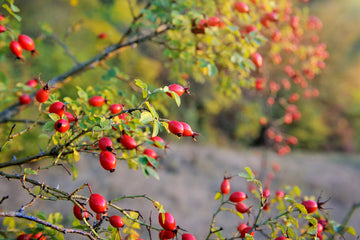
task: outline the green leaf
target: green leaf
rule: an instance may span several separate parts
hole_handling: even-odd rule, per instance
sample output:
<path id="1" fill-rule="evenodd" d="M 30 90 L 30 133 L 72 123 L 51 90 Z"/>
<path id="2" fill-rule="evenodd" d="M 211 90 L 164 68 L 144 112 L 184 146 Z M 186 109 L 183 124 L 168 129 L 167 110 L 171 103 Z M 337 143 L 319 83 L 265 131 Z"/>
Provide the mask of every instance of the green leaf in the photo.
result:
<path id="1" fill-rule="evenodd" d="M 171 95 L 171 96 L 175 101 L 178 107 L 181 105 L 181 100 L 179 96 L 180 95 L 178 95 L 174 92 L 169 90 L 169 92 Z"/>
<path id="2" fill-rule="evenodd" d="M 160 178 L 156 171 L 151 167 L 147 167 L 146 169 L 150 175 L 154 177 L 155 179 L 160 180 Z"/>
<path id="3" fill-rule="evenodd" d="M 88 101 L 88 95 L 84 90 L 79 87 L 77 87 L 78 91 L 77 93 L 79 97 L 85 100 L 86 101 Z"/>
<path id="4" fill-rule="evenodd" d="M 48 219 L 47 218 L 46 214 L 42 211 L 38 211 L 40 212 L 37 212 L 36 216 L 41 219 L 44 220 Z"/>
<path id="5" fill-rule="evenodd" d="M 158 121 L 154 121 L 153 124 L 153 128 L 152 137 L 154 137 L 158 135 L 159 131 L 159 127 L 160 123 Z"/>
<path id="6" fill-rule="evenodd" d="M 255 176 L 250 167 L 245 167 L 246 172 L 248 173 L 251 178 L 255 178 Z"/>
<path id="7" fill-rule="evenodd" d="M 38 171 L 37 170 L 33 170 L 30 168 L 25 168 L 24 171 L 24 175 L 37 175 L 38 173 Z"/>
<path id="8" fill-rule="evenodd" d="M 54 126 L 54 122 L 48 121 L 50 122 L 45 123 L 45 124 L 42 129 L 43 131 L 50 132 L 54 130 L 55 129 Z"/>
<path id="9" fill-rule="evenodd" d="M 21 21 L 21 17 L 19 15 L 15 14 L 13 10 L 6 4 L 3 4 L 2 7 L 6 10 L 7 10 L 9 14 L 13 16 L 16 20 L 20 22 Z"/>
<path id="10" fill-rule="evenodd" d="M 232 32 L 234 32 L 238 31 L 239 27 L 235 25 L 232 25 L 227 27 L 229 28 Z"/>
<path id="11" fill-rule="evenodd" d="M 317 233 L 317 225 L 315 226 L 313 226 L 308 229 L 307 232 L 309 235 L 316 235 Z"/>
<path id="12" fill-rule="evenodd" d="M 218 70 L 215 65 L 209 63 L 207 66 L 208 72 L 208 76 L 211 77 L 215 76 L 217 74 Z"/>
<path id="13" fill-rule="evenodd" d="M 297 196 L 301 196 L 301 190 L 298 186 L 294 186 L 293 190 L 294 192 Z"/>
<path id="14" fill-rule="evenodd" d="M 150 103 L 146 101 L 145 103 L 150 111 L 153 117 L 155 118 L 159 118 L 159 116 L 155 109 L 154 107 L 153 109 L 153 107 Z"/>
<path id="15" fill-rule="evenodd" d="M 307 210 L 306 210 L 305 206 L 300 203 L 298 203 L 294 205 L 299 209 L 299 211 L 302 213 L 307 214 Z"/>
<path id="16" fill-rule="evenodd" d="M 145 156 L 141 156 L 138 158 L 138 162 L 142 165 L 146 166 L 148 163 L 148 158 Z"/>
<path id="17" fill-rule="evenodd" d="M 59 115 L 55 113 L 49 113 L 48 115 L 52 121 L 53 120 L 55 122 L 60 119 Z"/>
<path id="18" fill-rule="evenodd" d="M 145 111 L 141 113 L 141 116 L 139 121 L 141 122 L 139 123 L 146 124 L 147 124 L 154 120 L 153 115 L 149 112 Z"/>
<path id="19" fill-rule="evenodd" d="M 3 221 L 3 225 L 8 227 L 6 228 L 8 229 L 15 229 L 15 223 L 16 223 L 14 218 L 12 217 L 5 217 Z"/>

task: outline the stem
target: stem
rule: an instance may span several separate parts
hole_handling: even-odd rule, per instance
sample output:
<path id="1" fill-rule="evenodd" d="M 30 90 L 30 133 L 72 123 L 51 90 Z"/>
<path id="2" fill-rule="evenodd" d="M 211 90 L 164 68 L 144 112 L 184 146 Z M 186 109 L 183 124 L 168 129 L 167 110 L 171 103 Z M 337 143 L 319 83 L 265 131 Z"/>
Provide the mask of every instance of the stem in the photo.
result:
<path id="1" fill-rule="evenodd" d="M 87 237 L 94 240 L 99 239 L 94 237 L 90 234 L 90 233 L 79 230 L 71 229 L 64 228 L 51 223 L 45 221 L 36 217 L 27 215 L 19 212 L 9 211 L 11 212 L 0 212 L 0 217 L 12 217 L 25 219 L 30 221 L 38 223 L 47 227 L 49 227 L 64 234 L 70 233 L 79 234 Z"/>
<path id="2" fill-rule="evenodd" d="M 226 201 L 224 201 L 224 197 L 222 193 L 221 203 L 216 211 L 213 215 L 211 223 L 210 228 L 209 234 L 207 235 L 206 240 L 210 240 L 209 239 L 212 234 L 222 230 L 222 228 L 219 229 L 214 231 L 212 229 L 214 228 L 216 216 L 220 213 L 222 206 L 226 203 L 228 202 Z"/>

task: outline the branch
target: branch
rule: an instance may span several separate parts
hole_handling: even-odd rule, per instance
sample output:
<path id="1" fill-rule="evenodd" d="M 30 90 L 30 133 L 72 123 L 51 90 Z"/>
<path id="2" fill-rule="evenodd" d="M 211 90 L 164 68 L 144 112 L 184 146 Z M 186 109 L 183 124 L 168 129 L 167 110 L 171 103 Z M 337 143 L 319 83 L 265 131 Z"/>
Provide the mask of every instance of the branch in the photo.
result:
<path id="1" fill-rule="evenodd" d="M 129 47 L 137 46 L 137 44 L 144 42 L 155 37 L 164 33 L 173 28 L 173 26 L 169 25 L 162 25 L 155 30 L 143 36 L 134 39 L 125 43 L 121 40 L 117 43 L 106 48 L 103 52 L 84 62 L 77 65 L 67 72 L 49 80 L 49 85 L 53 87 L 59 84 L 64 83 L 70 80 L 74 77 L 90 69 L 92 69 L 100 65 L 102 61 L 105 61 L 118 55 L 122 51 Z M 0 124 L 5 122 L 19 113 L 21 104 L 18 102 L 13 105 L 7 108 L 0 113 Z M 125 34 L 130 34 L 132 30 L 128 30 Z M 35 95 L 35 91 L 34 93 L 31 95 Z"/>
<path id="2" fill-rule="evenodd" d="M 90 239 L 96 240 L 98 238 L 93 237 L 90 233 L 84 231 L 72 229 L 69 229 L 61 227 L 45 221 L 36 217 L 27 215 L 19 212 L 9 211 L 11 212 L 0 212 L 0 217 L 13 217 L 25 219 L 30 221 L 38 223 L 47 227 L 49 227 L 64 234 L 70 233 L 79 234 L 87 237 Z"/>

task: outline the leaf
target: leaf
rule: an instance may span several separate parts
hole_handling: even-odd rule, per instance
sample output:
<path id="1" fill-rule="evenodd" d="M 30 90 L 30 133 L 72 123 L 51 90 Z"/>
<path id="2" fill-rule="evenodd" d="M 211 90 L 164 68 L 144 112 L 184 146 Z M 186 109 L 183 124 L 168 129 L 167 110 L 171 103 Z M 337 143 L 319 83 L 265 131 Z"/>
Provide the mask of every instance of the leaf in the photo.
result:
<path id="1" fill-rule="evenodd" d="M 48 219 L 47 218 L 46 214 L 42 211 L 38 211 L 40 212 L 37 212 L 36 216 L 41 219 L 44 220 Z"/>
<path id="2" fill-rule="evenodd" d="M 294 192 L 297 196 L 301 196 L 301 190 L 298 186 L 294 186 L 293 191 L 294 189 Z"/>
<path id="3" fill-rule="evenodd" d="M 145 156 L 141 156 L 138 158 L 138 162 L 142 165 L 146 166 L 148 162 L 148 158 Z"/>
<path id="4" fill-rule="evenodd" d="M 316 235 L 317 233 L 317 225 L 315 226 L 313 226 L 308 229 L 307 232 L 309 235 Z"/>
<path id="5" fill-rule="evenodd" d="M 215 65 L 214 65 L 210 63 L 207 65 L 207 72 L 208 76 L 212 77 L 216 75 L 218 71 L 218 70 Z"/>
<path id="6" fill-rule="evenodd" d="M 50 132 L 54 130 L 55 129 L 54 126 L 54 122 L 48 121 L 50 122 L 45 123 L 45 124 L 42 128 L 43 131 Z"/>
<path id="7" fill-rule="evenodd" d="M 55 122 L 60 119 L 59 115 L 55 113 L 49 113 L 48 115 L 50 119 L 54 121 Z"/>
<path id="8" fill-rule="evenodd" d="M 159 118 L 159 116 L 155 109 L 153 107 L 150 103 L 146 101 L 145 103 L 150 111 L 150 112 L 154 118 Z"/>
<path id="9" fill-rule="evenodd" d="M 156 171 L 151 167 L 147 167 L 146 169 L 150 175 L 154 177 L 156 180 L 160 180 L 160 178 Z"/>
<path id="10" fill-rule="evenodd" d="M 24 175 L 37 175 L 38 173 L 38 171 L 37 170 L 33 170 L 30 168 L 25 168 L 24 171 Z"/>
<path id="11" fill-rule="evenodd" d="M 214 198 L 216 200 L 218 200 L 222 198 L 222 194 L 219 192 L 217 192 Z"/>
<path id="12" fill-rule="evenodd" d="M 75 161 L 76 162 L 80 160 L 80 153 L 75 149 L 73 149 L 74 162 Z"/>
<path id="13" fill-rule="evenodd" d="M 148 88 L 147 84 L 142 81 L 139 79 L 135 79 L 135 85 L 136 85 L 141 88 L 144 89 L 148 89 Z"/>
<path id="14" fill-rule="evenodd" d="M 6 228 L 8 229 L 15 229 L 15 223 L 16 223 L 14 218 L 12 217 L 5 217 L 3 221 L 3 225 L 8 227 Z"/>
<path id="15" fill-rule="evenodd" d="M 149 112 L 145 111 L 141 113 L 141 116 L 139 121 L 141 122 L 139 123 L 146 124 L 147 124 L 154 120 L 153 115 Z"/>
<path id="16" fill-rule="evenodd" d="M 255 178 L 255 176 L 250 167 L 245 167 L 246 172 L 248 173 L 251 178 Z"/>
<path id="17" fill-rule="evenodd" d="M 347 232 L 352 235 L 355 236 L 357 235 L 356 231 L 353 227 L 349 226 L 351 227 L 348 227 Z"/>
<path id="18" fill-rule="evenodd" d="M 154 137 L 158 135 L 159 131 L 159 127 L 160 123 L 158 121 L 154 121 L 153 124 L 153 128 L 152 137 Z"/>
<path id="19" fill-rule="evenodd" d="M 88 101 L 88 95 L 84 90 L 79 87 L 77 87 L 78 91 L 77 93 L 79 97 L 85 100 L 86 101 Z"/>
<path id="20" fill-rule="evenodd" d="M 3 4 L 2 6 L 6 11 L 7 9 L 8 13 L 12 15 L 16 20 L 20 22 L 22 18 L 18 15 L 14 13 L 12 9 L 6 4 Z"/>
<path id="21" fill-rule="evenodd" d="M 306 210 L 305 206 L 300 203 L 298 203 L 294 205 L 299 209 L 299 211 L 302 213 L 307 214 L 307 210 Z"/>

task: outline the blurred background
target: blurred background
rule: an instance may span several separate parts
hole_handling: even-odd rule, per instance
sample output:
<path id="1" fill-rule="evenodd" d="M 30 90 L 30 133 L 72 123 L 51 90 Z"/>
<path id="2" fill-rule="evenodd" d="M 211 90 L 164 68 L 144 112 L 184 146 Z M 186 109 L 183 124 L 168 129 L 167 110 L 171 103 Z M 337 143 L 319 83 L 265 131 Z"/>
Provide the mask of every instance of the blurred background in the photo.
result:
<path id="1" fill-rule="evenodd" d="M 322 192 L 325 198 L 331 197 L 330 206 L 334 219 L 341 221 L 346 210 L 355 202 L 360 200 L 359 180 L 360 172 L 360 119 L 360 29 L 357 25 L 360 21 L 360 0 L 310 0 L 308 4 L 310 15 L 316 15 L 322 20 L 323 28 L 319 35 L 321 40 L 326 43 L 330 56 L 327 61 L 325 70 L 313 81 L 320 92 L 319 98 L 304 102 L 300 107 L 302 111 L 302 119 L 288 129 L 289 133 L 298 137 L 299 143 L 290 155 L 281 158 L 269 151 L 270 161 L 280 163 L 281 171 L 277 173 L 272 188 L 276 190 L 286 184 L 299 184 L 305 194 L 313 194 L 317 196 Z M 258 120 L 261 108 L 258 103 L 248 103 L 244 104 L 240 101 L 230 103 L 224 108 L 215 93 L 211 93 L 212 98 L 207 97 L 208 91 L 205 83 L 192 82 L 192 76 L 188 76 L 191 83 L 191 96 L 183 96 L 182 108 L 168 108 L 169 116 L 188 122 L 196 132 L 201 133 L 197 144 L 183 139 L 184 144 L 178 145 L 179 141 L 174 137 L 165 135 L 172 148 L 161 158 L 164 166 L 159 173 L 162 181 L 148 180 L 140 173 L 122 170 L 104 182 L 102 175 L 97 175 L 93 184 L 102 187 L 111 186 L 108 194 L 119 189 L 125 194 L 148 193 L 170 209 L 180 210 L 174 215 L 185 221 L 184 228 L 201 236 L 209 224 L 210 214 L 216 207 L 213 198 L 220 185 L 224 172 L 235 174 L 246 166 L 252 166 L 255 170 L 260 168 L 261 149 L 253 148 L 253 143 L 259 136 L 261 128 Z M 105 47 L 118 41 L 132 19 L 128 9 L 122 6 L 125 1 L 105 0 L 70 1 L 15 1 L 21 10 L 22 22 L 21 31 L 30 36 L 34 36 L 40 56 L 32 59 L 30 63 L 18 63 L 14 69 L 7 61 L 9 57 L 8 49 L 0 48 L 0 70 L 10 77 L 10 85 L 15 86 L 17 82 L 24 82 L 39 75 L 46 80 L 65 72 L 75 65 L 59 45 L 56 39 L 67 45 L 79 62 L 84 61 L 98 53 Z M 133 79 L 139 78 L 157 87 L 180 81 L 178 75 L 170 75 L 169 67 L 165 65 L 162 50 L 156 43 L 148 43 L 129 50 L 110 61 L 109 65 L 115 66 L 120 73 L 125 72 Z M 76 85 L 84 87 L 98 83 L 106 71 L 100 68 L 89 71 L 73 79 L 67 87 L 60 89 L 59 96 L 76 96 Z M 87 173 L 94 173 L 96 164 L 88 164 L 83 162 L 95 160 L 88 156 L 82 156 L 83 160 L 79 164 L 80 173 L 77 181 L 63 184 L 70 187 L 79 186 L 87 179 Z M 25 134 L 26 144 L 35 152 L 48 140 L 37 138 L 40 130 Z M 352 221 L 352 225 L 360 232 L 360 216 L 358 212 Z M 11 149 L 27 155 L 22 144 L 12 144 Z M 32 116 L 31 108 L 21 113 L 23 118 Z M 243 182 L 233 185 L 243 189 L 248 186 Z M 107 39 L 97 38 L 100 33 L 107 33 Z M 2 110 L 11 104 L 10 101 L 0 106 Z M 0 186 L 2 192 L 13 187 Z M 19 202 L 13 200 L 12 205 L 18 206 Z M 59 177 L 52 176 L 54 184 Z M 66 217 L 66 221 L 71 222 L 71 217 Z M 30 141 L 36 137 L 39 141 Z M 229 218 L 222 221 L 234 221 Z M 134 175 L 137 180 L 130 180 Z M 179 178 L 185 174 L 187 178 Z"/>

